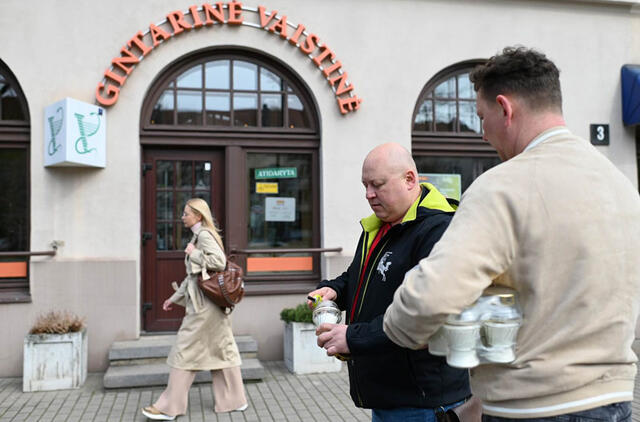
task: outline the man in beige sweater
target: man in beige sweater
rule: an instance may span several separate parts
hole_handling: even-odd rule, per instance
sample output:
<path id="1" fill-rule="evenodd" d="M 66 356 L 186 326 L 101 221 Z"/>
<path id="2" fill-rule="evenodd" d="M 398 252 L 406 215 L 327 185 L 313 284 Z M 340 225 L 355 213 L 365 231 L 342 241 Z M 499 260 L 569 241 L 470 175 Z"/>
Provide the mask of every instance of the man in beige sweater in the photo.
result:
<path id="1" fill-rule="evenodd" d="M 640 302 L 640 196 L 630 181 L 590 143 L 571 134 L 563 120 L 558 68 L 541 53 L 523 48 L 506 48 L 470 75 L 478 93 L 477 110 L 483 122 L 484 139 L 490 142 L 504 162 L 481 175 L 464 194 L 450 226 L 429 256 L 407 273 L 384 317 L 384 331 L 395 344 L 416 349 L 423 348 L 449 314 L 456 314 L 474 302 L 490 284 L 515 288 L 525 319 L 517 337 L 516 360 L 509 364 L 482 364 L 471 371 L 472 392 L 483 400 L 483 421 L 630 421 L 637 358 L 631 349 Z"/>

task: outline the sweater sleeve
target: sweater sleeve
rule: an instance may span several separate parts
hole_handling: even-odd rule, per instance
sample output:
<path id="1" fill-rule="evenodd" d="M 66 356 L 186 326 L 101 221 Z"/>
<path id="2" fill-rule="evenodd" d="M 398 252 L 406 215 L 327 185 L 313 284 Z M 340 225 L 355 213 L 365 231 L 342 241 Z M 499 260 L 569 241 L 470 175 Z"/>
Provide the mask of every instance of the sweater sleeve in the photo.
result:
<path id="1" fill-rule="evenodd" d="M 525 217 L 518 214 L 520 208 L 526 208 L 526 189 L 509 188 L 500 176 L 481 180 L 485 173 L 465 193 L 460 205 L 447 230 L 427 258 L 421 260 L 418 265 L 406 273 L 404 281 L 394 294 L 394 300 L 385 313 L 383 328 L 390 339 L 399 345 L 415 349 L 423 348 L 430 337 L 444 322 L 447 315 L 460 313 L 463 308 L 475 302 L 492 281 L 507 270 L 515 254 L 517 233 L 516 222 Z"/>
<path id="2" fill-rule="evenodd" d="M 211 233 L 207 230 L 201 230 L 198 235 L 195 249 L 194 249 L 189 258 L 194 263 L 202 268 L 205 267 L 210 270 L 217 271 L 225 270 L 226 262 L 226 258 L 224 253 Z"/>

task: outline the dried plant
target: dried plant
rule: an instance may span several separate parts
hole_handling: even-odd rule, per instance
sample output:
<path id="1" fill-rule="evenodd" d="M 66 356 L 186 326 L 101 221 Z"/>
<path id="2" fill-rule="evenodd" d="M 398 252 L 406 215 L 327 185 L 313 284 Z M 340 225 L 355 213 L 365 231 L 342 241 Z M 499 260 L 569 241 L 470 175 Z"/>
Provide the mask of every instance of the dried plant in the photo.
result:
<path id="1" fill-rule="evenodd" d="M 30 334 L 62 334 L 81 331 L 85 325 L 85 321 L 84 319 L 69 311 L 51 311 L 47 313 L 39 315 L 30 331 Z"/>

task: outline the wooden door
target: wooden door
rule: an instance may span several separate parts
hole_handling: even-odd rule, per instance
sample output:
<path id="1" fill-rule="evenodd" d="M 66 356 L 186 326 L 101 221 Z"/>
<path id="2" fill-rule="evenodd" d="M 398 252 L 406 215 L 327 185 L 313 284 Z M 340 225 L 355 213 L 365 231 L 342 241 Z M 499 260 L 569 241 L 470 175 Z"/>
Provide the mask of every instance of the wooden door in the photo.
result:
<path id="1" fill-rule="evenodd" d="M 147 331 L 174 331 L 178 329 L 184 312 L 184 307 L 175 305 L 169 313 L 162 310 L 162 303 L 174 293 L 171 284 L 174 280 L 179 284 L 185 278 L 184 250 L 192 235 L 190 230 L 183 227 L 181 218 L 186 201 L 193 197 L 203 198 L 209 203 L 214 217 L 219 225 L 224 222 L 224 191 L 224 159 L 222 151 L 210 150 L 162 150 L 146 149 L 143 154 L 143 162 L 142 246 L 142 307 L 143 329 Z"/>

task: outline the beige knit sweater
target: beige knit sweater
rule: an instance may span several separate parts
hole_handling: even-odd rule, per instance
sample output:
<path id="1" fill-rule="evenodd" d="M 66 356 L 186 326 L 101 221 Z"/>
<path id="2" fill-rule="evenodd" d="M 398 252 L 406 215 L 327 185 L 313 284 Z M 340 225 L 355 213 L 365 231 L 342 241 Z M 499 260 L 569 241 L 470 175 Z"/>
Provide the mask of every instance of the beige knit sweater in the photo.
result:
<path id="1" fill-rule="evenodd" d="M 481 365 L 471 371 L 472 390 L 484 403 L 484 413 L 511 418 L 534 418 L 567 413 L 632 399 L 636 357 L 631 348 L 640 302 L 640 199 L 638 192 L 624 175 L 589 143 L 566 132 L 553 136 L 483 174 L 468 188 L 447 231 L 428 257 L 407 274 L 385 315 L 384 332 L 395 342 L 404 347 L 422 348 L 449 314 L 456 314 L 476 300 L 491 283 L 516 288 L 524 318 L 517 340 L 516 361 L 507 365 Z"/>

